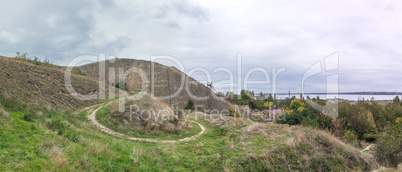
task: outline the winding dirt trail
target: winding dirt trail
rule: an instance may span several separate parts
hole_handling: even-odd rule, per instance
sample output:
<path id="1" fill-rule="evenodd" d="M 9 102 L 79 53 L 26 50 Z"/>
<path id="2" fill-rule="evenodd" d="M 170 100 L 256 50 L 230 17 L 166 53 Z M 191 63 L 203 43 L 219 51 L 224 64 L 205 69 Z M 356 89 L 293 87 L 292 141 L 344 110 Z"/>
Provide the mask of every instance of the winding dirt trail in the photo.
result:
<path id="1" fill-rule="evenodd" d="M 90 120 L 92 124 L 99 128 L 101 130 L 106 133 L 114 136 L 131 140 L 142 141 L 151 142 L 170 143 L 180 142 L 194 140 L 198 137 L 202 135 L 205 131 L 206 130 L 204 126 L 197 122 L 190 120 L 188 121 L 195 123 L 199 125 L 202 131 L 197 134 L 193 136 L 177 140 L 168 140 L 156 139 L 144 138 L 130 137 L 124 134 L 116 132 L 99 123 L 96 119 L 96 112 L 105 106 L 113 102 L 110 102 L 105 105 L 105 104 L 94 110 L 91 114 L 87 116 Z M 90 109 L 96 106 L 97 105 L 86 108 L 84 109 Z"/>

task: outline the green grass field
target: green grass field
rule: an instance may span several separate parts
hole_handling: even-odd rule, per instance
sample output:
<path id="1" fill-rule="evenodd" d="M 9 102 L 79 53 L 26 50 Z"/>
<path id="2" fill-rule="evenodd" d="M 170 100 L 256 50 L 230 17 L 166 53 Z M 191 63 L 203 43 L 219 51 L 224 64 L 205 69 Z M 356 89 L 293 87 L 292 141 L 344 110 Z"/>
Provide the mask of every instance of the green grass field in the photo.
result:
<path id="1" fill-rule="evenodd" d="M 33 170 L 44 171 L 193 171 L 273 171 L 285 171 L 289 170 L 314 171 L 318 169 L 326 171 L 361 170 L 365 171 L 377 168 L 377 163 L 370 155 L 360 154 L 358 149 L 343 143 L 334 137 L 325 132 L 303 127 L 290 127 L 286 125 L 263 124 L 245 120 L 226 118 L 218 120 L 203 120 L 199 119 L 195 120 L 206 127 L 206 132 L 195 140 L 186 142 L 168 143 L 153 143 L 141 141 L 132 141 L 119 138 L 104 133 L 90 123 L 86 116 L 91 111 L 84 111 L 76 115 L 68 112 L 63 113 L 49 112 L 36 112 L 29 121 L 25 120 L 28 112 L 11 112 L 8 117 L 0 114 L 0 171 L 29 171 Z"/>

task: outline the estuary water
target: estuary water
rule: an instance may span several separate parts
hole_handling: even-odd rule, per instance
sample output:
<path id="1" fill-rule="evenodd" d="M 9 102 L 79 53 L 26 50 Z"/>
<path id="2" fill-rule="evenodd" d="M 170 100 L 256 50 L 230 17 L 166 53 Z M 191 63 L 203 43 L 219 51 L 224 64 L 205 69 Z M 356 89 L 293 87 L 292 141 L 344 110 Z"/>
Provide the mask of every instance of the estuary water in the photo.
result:
<path id="1" fill-rule="evenodd" d="M 367 94 L 369 95 L 355 94 L 306 94 L 302 96 L 305 98 L 308 96 L 311 98 L 313 98 L 319 96 L 320 99 L 328 99 L 339 98 L 344 99 L 357 101 L 358 100 L 371 100 L 373 97 L 374 99 L 375 100 L 392 100 L 397 96 L 399 96 L 400 99 L 402 95 L 381 95 L 377 94 L 373 95 Z M 285 95 L 281 94 L 282 95 L 276 95 L 277 99 L 284 99 L 288 97 L 289 97 L 289 95 Z M 296 98 L 300 98 L 300 94 L 290 94 L 290 97 L 295 96 Z"/>

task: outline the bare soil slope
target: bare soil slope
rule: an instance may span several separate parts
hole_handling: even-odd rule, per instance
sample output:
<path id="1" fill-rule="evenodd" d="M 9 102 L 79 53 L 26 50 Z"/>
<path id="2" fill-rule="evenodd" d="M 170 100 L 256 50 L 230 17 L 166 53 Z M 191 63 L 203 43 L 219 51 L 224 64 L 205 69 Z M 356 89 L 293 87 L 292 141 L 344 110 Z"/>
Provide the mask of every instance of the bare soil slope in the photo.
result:
<path id="1" fill-rule="evenodd" d="M 139 91 L 143 88 L 157 97 L 162 98 L 174 95 L 172 97 L 164 99 L 168 104 L 177 106 L 183 109 L 187 104 L 188 100 L 191 98 L 196 106 L 208 110 L 228 110 L 232 105 L 222 98 L 217 97 L 212 90 L 174 67 L 167 66 L 157 63 L 152 63 L 149 61 L 130 59 L 117 59 L 111 62 L 109 61 L 102 61 L 98 63 L 93 63 L 77 67 L 83 74 L 96 78 L 99 78 L 99 66 L 105 66 L 105 70 L 102 77 L 105 77 L 105 82 L 109 85 L 113 85 L 117 83 L 124 82 L 128 91 Z M 131 71 L 130 69 L 141 71 L 143 78 L 139 73 L 141 72 L 133 72 L 128 74 L 127 77 L 122 80 L 119 79 L 119 70 L 123 70 L 123 72 Z M 112 79 L 111 83 L 108 82 Z"/>
<path id="2" fill-rule="evenodd" d="M 74 109 L 80 107 L 84 107 L 96 103 L 96 100 L 92 100 L 86 101 L 77 99 L 71 95 L 70 95 L 65 86 L 64 75 L 64 71 L 59 68 L 48 68 L 36 65 L 15 60 L 14 58 L 0 57 L 0 103 L 6 106 L 14 106 L 9 108 L 17 109 L 25 104 L 31 107 L 37 107 L 57 110 L 62 109 Z M 76 75 L 71 75 L 72 85 L 77 92 L 84 95 L 90 94 L 98 92 L 98 82 L 92 78 Z"/>

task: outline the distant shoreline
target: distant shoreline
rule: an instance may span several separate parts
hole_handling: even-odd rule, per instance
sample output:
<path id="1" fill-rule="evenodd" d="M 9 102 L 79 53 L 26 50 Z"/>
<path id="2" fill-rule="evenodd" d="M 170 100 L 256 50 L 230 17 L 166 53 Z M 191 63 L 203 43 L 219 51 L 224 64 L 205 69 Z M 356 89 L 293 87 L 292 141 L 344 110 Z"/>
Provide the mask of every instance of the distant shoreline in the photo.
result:
<path id="1" fill-rule="evenodd" d="M 398 95 L 402 95 L 402 92 L 341 92 L 337 93 L 290 93 L 292 95 L 301 95 L 299 94 L 308 95 L 332 95 L 336 94 L 349 95 L 393 95 L 397 96 Z M 276 95 L 289 95 L 289 93 L 280 93 L 276 93 Z M 264 95 L 268 95 L 273 93 L 264 93 Z"/>

